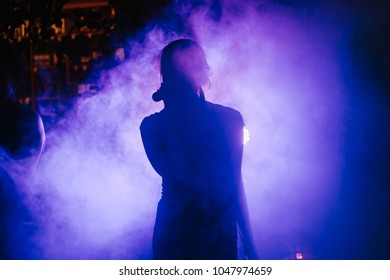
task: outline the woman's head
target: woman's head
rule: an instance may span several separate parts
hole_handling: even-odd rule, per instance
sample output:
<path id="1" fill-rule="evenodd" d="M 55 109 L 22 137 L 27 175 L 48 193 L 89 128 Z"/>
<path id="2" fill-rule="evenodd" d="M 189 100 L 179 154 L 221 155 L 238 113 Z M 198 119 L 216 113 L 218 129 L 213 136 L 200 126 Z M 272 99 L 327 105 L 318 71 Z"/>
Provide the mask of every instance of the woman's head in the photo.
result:
<path id="1" fill-rule="evenodd" d="M 194 41 L 189 39 L 180 39 L 174 41 L 169 44 L 162 50 L 160 67 L 162 78 L 164 83 L 166 82 L 177 81 L 181 79 L 185 80 L 191 84 L 196 90 L 208 83 L 208 81 L 210 70 L 209 66 L 206 60 L 205 53 L 201 47 Z"/>

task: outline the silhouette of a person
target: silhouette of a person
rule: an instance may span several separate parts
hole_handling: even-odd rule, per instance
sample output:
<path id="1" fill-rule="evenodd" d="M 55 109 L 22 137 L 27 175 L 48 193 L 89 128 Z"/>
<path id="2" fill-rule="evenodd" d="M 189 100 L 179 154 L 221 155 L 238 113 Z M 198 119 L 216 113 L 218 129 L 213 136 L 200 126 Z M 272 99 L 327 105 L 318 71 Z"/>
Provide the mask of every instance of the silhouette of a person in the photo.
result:
<path id="1" fill-rule="evenodd" d="M 32 249 L 28 243 L 33 231 L 33 227 L 31 217 L 23 201 L 24 188 L 28 182 L 39 159 L 45 140 L 45 135 L 42 120 L 37 113 L 23 106 L 16 101 L 15 91 L 20 82 L 19 78 L 21 70 L 19 56 L 8 47 L 1 46 L 0 51 L 2 58 L 0 66 L 0 259 L 23 259 L 30 258 Z"/>
<path id="2" fill-rule="evenodd" d="M 144 118 L 140 128 L 144 147 L 149 160 L 156 171 L 162 178 L 162 196 L 159 202 L 153 236 L 153 253 L 155 259 L 237 259 L 237 225 L 242 235 L 246 257 L 252 259 L 256 258 L 251 231 L 241 173 L 241 167 L 243 148 L 243 133 L 244 123 L 241 114 L 236 110 L 206 101 L 201 87 L 208 83 L 209 70 L 204 51 L 196 42 L 188 39 L 183 39 L 170 42 L 161 53 L 161 73 L 163 82 L 160 89 L 153 96 L 154 101 L 164 100 L 164 110 Z"/>

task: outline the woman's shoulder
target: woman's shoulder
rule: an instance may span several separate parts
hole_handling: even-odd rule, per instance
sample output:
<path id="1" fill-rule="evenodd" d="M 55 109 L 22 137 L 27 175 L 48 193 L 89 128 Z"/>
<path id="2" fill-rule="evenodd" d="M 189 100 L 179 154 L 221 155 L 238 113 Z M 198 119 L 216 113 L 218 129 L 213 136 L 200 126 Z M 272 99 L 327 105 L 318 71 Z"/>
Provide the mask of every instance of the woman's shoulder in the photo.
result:
<path id="1" fill-rule="evenodd" d="M 144 118 L 141 123 L 140 128 L 141 130 L 146 129 L 150 127 L 159 126 L 160 124 L 163 113 L 163 111 L 161 111 L 152 114 Z"/>
<path id="2" fill-rule="evenodd" d="M 236 123 L 236 124 L 244 126 L 244 121 L 242 116 L 240 112 L 237 110 L 230 107 L 225 106 L 218 104 L 212 103 L 207 101 L 206 103 L 208 108 L 212 111 L 214 112 L 222 118 L 230 123 Z"/>

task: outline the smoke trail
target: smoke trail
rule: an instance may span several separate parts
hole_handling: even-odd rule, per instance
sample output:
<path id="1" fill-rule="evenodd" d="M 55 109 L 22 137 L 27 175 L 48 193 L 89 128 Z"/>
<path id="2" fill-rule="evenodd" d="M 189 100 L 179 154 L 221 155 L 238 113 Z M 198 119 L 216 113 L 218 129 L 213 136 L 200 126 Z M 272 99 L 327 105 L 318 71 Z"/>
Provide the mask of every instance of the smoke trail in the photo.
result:
<path id="1" fill-rule="evenodd" d="M 148 258 L 156 202 L 159 195 L 159 183 L 146 159 L 139 134 L 139 125 L 144 115 L 152 112 L 156 106 L 145 101 L 150 98 L 146 95 L 158 87 L 159 79 L 157 68 L 153 67 L 160 46 L 156 46 L 151 33 L 149 42 L 139 50 L 138 59 L 126 63 L 109 72 L 105 85 L 105 89 L 92 97 L 81 99 L 72 111 L 47 136 L 48 147 L 41 164 L 34 186 L 43 208 L 37 214 L 41 219 L 42 230 L 39 241 L 44 249 L 44 258 Z"/>

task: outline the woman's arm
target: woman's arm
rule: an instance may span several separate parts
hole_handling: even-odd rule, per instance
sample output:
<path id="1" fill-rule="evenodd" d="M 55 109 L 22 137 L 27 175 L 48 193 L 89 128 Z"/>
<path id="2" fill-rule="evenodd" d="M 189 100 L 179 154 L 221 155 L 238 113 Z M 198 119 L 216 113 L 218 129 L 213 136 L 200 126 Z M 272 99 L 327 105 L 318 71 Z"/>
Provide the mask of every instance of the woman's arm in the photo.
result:
<path id="1" fill-rule="evenodd" d="M 244 245 L 245 254 L 248 259 L 258 259 L 258 257 L 254 242 L 254 241 L 247 202 L 242 176 L 242 170 L 241 172 L 243 154 L 244 138 L 244 127 L 241 115 L 240 114 L 240 118 L 242 123 L 241 130 L 236 133 L 235 141 L 234 156 L 233 161 L 235 173 L 235 181 L 237 193 L 238 203 L 238 225 L 240 234 L 243 241 Z"/>
<path id="2" fill-rule="evenodd" d="M 158 124 L 155 119 L 155 115 L 150 116 L 145 118 L 144 119 L 141 124 L 140 129 L 141 136 L 144 148 L 149 161 L 157 173 L 162 177 L 165 175 L 166 171 L 164 167 L 164 153 L 165 147 L 160 135 L 159 130 Z"/>
<path id="3" fill-rule="evenodd" d="M 254 242 L 248 209 L 246 196 L 242 180 L 238 185 L 238 224 L 241 236 L 244 246 L 245 254 L 248 259 L 258 259 L 258 257 Z"/>
<path id="4" fill-rule="evenodd" d="M 141 136 L 145 151 L 149 161 L 156 172 L 162 177 L 167 180 L 173 180 L 178 177 L 177 171 L 176 173 L 171 158 L 170 154 L 169 156 L 168 148 L 161 131 L 162 129 L 160 121 L 156 118 L 158 113 L 145 118 L 142 122 L 140 128 Z"/>

